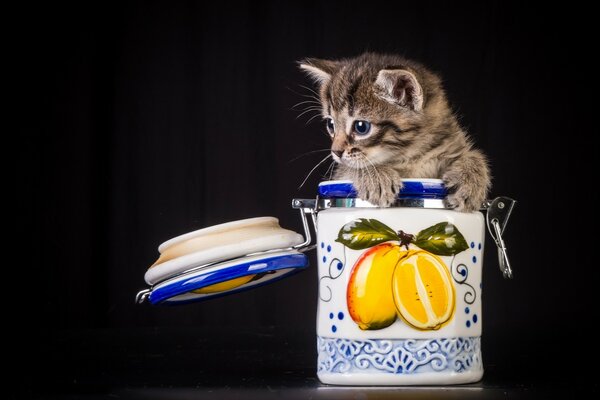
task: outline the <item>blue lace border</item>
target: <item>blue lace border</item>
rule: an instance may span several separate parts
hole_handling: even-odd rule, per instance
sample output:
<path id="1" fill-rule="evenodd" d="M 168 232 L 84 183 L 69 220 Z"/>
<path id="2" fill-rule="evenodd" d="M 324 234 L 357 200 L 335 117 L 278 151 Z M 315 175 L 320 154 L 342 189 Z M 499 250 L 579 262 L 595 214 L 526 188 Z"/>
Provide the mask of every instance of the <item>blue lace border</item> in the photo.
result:
<path id="1" fill-rule="evenodd" d="M 365 373 L 416 374 L 426 372 L 461 372 L 482 370 L 481 349 L 480 337 L 468 337 L 425 339 L 398 339 L 394 340 L 386 339 L 356 340 L 334 338 L 318 337 L 318 372 L 335 373 Z"/>

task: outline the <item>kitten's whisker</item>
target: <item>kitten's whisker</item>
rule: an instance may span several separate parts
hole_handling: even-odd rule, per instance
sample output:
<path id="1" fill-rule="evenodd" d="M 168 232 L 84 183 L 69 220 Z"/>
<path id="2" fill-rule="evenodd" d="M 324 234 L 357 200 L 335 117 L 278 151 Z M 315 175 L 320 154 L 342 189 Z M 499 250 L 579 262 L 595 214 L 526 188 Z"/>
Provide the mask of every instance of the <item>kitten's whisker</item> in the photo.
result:
<path id="1" fill-rule="evenodd" d="M 365 170 L 368 178 L 372 185 L 374 186 L 375 184 L 374 178 L 375 178 L 374 174 L 372 174 L 369 168 L 369 166 L 365 161 L 366 157 L 363 157 L 363 159 L 361 159 L 361 167 L 359 171 L 362 171 L 363 175 L 364 175 Z"/>
<path id="2" fill-rule="evenodd" d="M 299 94 L 300 96 L 311 100 L 317 103 L 321 104 L 321 100 L 320 99 L 316 97 L 311 95 Z"/>
<path id="3" fill-rule="evenodd" d="M 293 106 L 290 108 L 294 109 L 299 106 L 303 104 L 312 104 L 320 107 L 321 106 L 320 102 L 313 100 L 305 100 L 307 101 L 302 101 L 298 103 L 297 103 Z"/>
<path id="4" fill-rule="evenodd" d="M 321 116 L 320 113 L 316 113 L 318 114 L 311 115 L 311 119 L 313 117 L 317 117 Z M 295 119 L 297 120 L 300 119 L 301 116 L 299 116 Z M 305 112 L 303 115 L 306 114 Z M 314 112 L 313 110 L 312 112 Z"/>
<path id="5" fill-rule="evenodd" d="M 318 117 L 322 116 L 321 113 L 319 113 L 313 116 L 309 119 L 308 120 L 305 124 L 306 125 L 307 125 L 314 119 Z"/>
<path id="6" fill-rule="evenodd" d="M 318 93 L 314 90 L 308 87 L 303 85 L 298 85 L 302 88 L 306 90 L 310 93 L 309 95 L 305 94 L 299 93 L 288 87 L 289 90 L 301 96 L 310 99 L 308 100 L 301 101 L 291 107 L 293 111 L 304 105 L 308 106 L 303 109 L 301 113 L 295 118 L 298 119 L 308 113 L 317 112 L 309 118 L 305 124 L 306 126 L 315 119 L 322 115 L 323 110 L 320 98 Z"/>
<path id="7" fill-rule="evenodd" d="M 381 181 L 381 177 L 377 168 L 376 167 L 369 158 L 369 157 L 364 154 L 363 153 L 364 159 L 365 159 L 370 163 L 373 168 L 374 172 L 375 170 L 376 177 L 378 181 Z"/>
<path id="8" fill-rule="evenodd" d="M 369 162 L 373 169 L 376 175 L 378 180 L 381 181 L 381 177 L 379 171 L 375 165 L 376 164 L 373 164 L 371 160 L 365 155 L 365 159 Z"/>
<path id="9" fill-rule="evenodd" d="M 296 94 L 300 96 L 313 99 L 319 102 L 320 102 L 319 94 L 315 92 L 309 88 L 305 86 L 299 85 L 305 89 L 309 90 L 310 92 L 314 94 L 315 95 L 310 95 L 298 92 L 289 87 L 287 87 L 285 88 Z"/>
<path id="10" fill-rule="evenodd" d="M 319 106 L 308 106 L 301 110 L 304 111 L 317 111 L 321 112 L 322 110 L 323 109 Z"/>
<path id="11" fill-rule="evenodd" d="M 308 105 L 300 109 L 304 111 L 308 109 L 312 109 L 321 111 L 322 109 L 323 108 L 319 105 Z"/>
<path id="12" fill-rule="evenodd" d="M 330 149 L 326 148 L 328 149 L 320 149 L 307 152 L 301 154 L 288 161 L 288 163 L 294 162 L 295 161 L 302 157 L 319 152 L 328 151 L 330 151 Z"/>
<path id="13" fill-rule="evenodd" d="M 371 172 L 371 168 L 369 168 L 369 164 L 365 163 L 366 168 L 367 166 L 367 171 L 372 184 L 373 185 L 375 185 L 377 180 L 377 170 L 373 168 L 373 172 Z"/>
<path id="14" fill-rule="evenodd" d="M 314 100 L 316 102 L 320 104 L 321 104 L 321 100 L 317 97 L 309 95 L 302 95 L 302 97 L 303 97 Z"/>
<path id="15" fill-rule="evenodd" d="M 329 172 L 329 176 L 328 180 L 331 180 L 333 175 L 334 169 L 336 162 L 333 160 L 332 160 L 326 171 L 324 175 L 325 178 Z"/>
<path id="16" fill-rule="evenodd" d="M 319 95 L 319 93 L 318 93 L 313 89 L 304 85 L 299 85 L 300 87 L 305 89 L 312 93 L 316 96 L 318 97 Z"/>
<path id="17" fill-rule="evenodd" d="M 332 156 L 331 153 L 324 158 L 316 165 L 311 170 L 305 178 L 298 188 L 299 190 L 303 186 L 314 171 L 324 162 L 330 157 Z"/>
<path id="18" fill-rule="evenodd" d="M 360 180 L 365 180 L 365 177 L 370 177 L 368 173 L 368 169 L 367 171 L 365 171 L 364 166 L 364 162 L 361 160 L 360 159 L 356 173 L 357 178 L 360 182 Z"/>
<path id="19" fill-rule="evenodd" d="M 321 115 L 321 110 L 320 108 L 316 109 L 314 108 L 310 108 L 305 110 L 296 117 L 296 119 L 298 119 L 305 114 L 309 112 L 311 112 L 318 111 L 317 116 Z"/>
<path id="20" fill-rule="evenodd" d="M 291 110 L 296 111 L 305 111 L 305 110 L 310 108 L 313 109 L 322 110 L 322 108 L 320 105 L 314 104 L 307 104 L 309 105 L 296 106 L 292 107 Z"/>

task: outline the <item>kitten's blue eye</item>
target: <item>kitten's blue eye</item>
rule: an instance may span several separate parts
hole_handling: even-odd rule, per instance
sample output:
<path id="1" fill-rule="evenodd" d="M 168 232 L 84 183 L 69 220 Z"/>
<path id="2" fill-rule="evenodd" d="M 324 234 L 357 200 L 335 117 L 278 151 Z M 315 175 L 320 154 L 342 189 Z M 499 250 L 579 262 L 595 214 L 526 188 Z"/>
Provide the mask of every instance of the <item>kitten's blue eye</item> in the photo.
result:
<path id="1" fill-rule="evenodd" d="M 367 121 L 363 120 L 358 120 L 354 122 L 354 128 L 355 132 L 359 135 L 367 135 L 371 130 L 371 123 Z"/>
<path id="2" fill-rule="evenodd" d="M 334 122 L 332 118 L 327 118 L 326 121 L 326 126 L 328 131 L 330 135 L 333 135 L 334 133 Z"/>

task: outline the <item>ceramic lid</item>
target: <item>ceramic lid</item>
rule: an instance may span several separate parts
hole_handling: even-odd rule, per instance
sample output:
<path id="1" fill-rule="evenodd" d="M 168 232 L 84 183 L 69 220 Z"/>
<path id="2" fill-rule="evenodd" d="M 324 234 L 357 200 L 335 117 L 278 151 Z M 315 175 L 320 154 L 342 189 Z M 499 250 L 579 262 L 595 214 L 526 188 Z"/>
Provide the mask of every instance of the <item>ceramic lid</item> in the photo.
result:
<path id="1" fill-rule="evenodd" d="M 443 199 L 447 194 L 446 187 L 441 179 L 423 178 L 416 178 L 412 179 L 402 179 L 403 187 L 398 196 L 401 199 L 419 198 L 428 199 Z M 324 181 L 319 184 L 318 193 L 320 198 L 356 198 L 357 194 L 352 182 L 347 180 L 334 180 L 332 181 Z"/>
<path id="2" fill-rule="evenodd" d="M 181 235 L 165 242 L 158 247 L 160 257 L 148 270 L 145 275 L 145 280 L 152 287 L 147 297 L 152 304 L 164 303 L 184 303 L 207 299 L 248 289 L 278 280 L 285 276 L 305 268 L 308 264 L 307 257 L 295 248 L 304 242 L 303 236 L 297 233 L 280 227 L 277 217 L 259 217 L 220 224 Z"/>
<path id="3" fill-rule="evenodd" d="M 297 251 L 284 251 L 240 258 L 185 274 L 175 276 L 154 286 L 148 297 L 151 304 L 183 304 L 215 298 L 259 287 L 276 281 L 301 271 L 308 266 L 308 259 L 305 255 Z"/>

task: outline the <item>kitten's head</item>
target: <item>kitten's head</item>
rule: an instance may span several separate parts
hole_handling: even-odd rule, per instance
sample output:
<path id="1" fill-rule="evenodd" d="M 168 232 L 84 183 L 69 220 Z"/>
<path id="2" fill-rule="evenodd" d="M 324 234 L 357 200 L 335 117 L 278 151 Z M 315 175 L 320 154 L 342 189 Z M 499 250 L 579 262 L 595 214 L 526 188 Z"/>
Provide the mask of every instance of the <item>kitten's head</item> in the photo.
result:
<path id="1" fill-rule="evenodd" d="M 397 56 L 366 53 L 355 58 L 339 60 L 306 59 L 300 63 L 300 68 L 308 73 L 320 88 L 320 99 L 326 128 L 332 139 L 332 154 L 335 161 L 349 168 L 358 169 L 369 168 L 369 163 L 375 165 L 408 162 L 431 150 L 432 144 L 443 139 L 444 131 L 452 131 L 443 125 L 455 120 L 446 117 L 451 115 L 439 78 L 419 64 Z"/>

